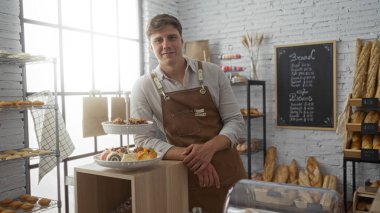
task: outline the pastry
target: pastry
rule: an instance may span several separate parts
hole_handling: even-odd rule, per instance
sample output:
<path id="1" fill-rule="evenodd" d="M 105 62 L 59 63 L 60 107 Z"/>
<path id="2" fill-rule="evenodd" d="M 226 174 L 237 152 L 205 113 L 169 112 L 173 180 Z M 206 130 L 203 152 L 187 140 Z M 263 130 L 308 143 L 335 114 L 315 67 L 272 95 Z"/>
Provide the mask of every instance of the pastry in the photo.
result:
<path id="1" fill-rule="evenodd" d="M 13 201 L 7 205 L 9 206 L 8 207 L 12 208 L 13 209 L 18 209 L 23 203 L 23 202 L 16 200 L 17 201 Z"/>
<path id="2" fill-rule="evenodd" d="M 360 150 L 362 145 L 362 136 L 360 132 L 354 132 L 352 136 L 351 143 L 351 147 L 349 148 L 356 150 Z"/>
<path id="3" fill-rule="evenodd" d="M 112 151 L 114 152 L 110 152 L 107 156 L 106 160 L 109 161 L 121 161 L 122 158 L 119 153 Z"/>
<path id="4" fill-rule="evenodd" d="M 34 206 L 34 204 L 29 203 L 25 203 L 21 205 L 20 208 L 26 211 L 31 210 Z"/>
<path id="5" fill-rule="evenodd" d="M 26 201 L 30 203 L 35 204 L 39 198 L 34 196 L 31 196 L 27 198 Z"/>
<path id="6" fill-rule="evenodd" d="M 290 164 L 289 167 L 289 176 L 288 183 L 295 184 L 299 183 L 298 182 L 298 168 L 297 163 L 295 159 L 293 159 Z"/>
<path id="7" fill-rule="evenodd" d="M 16 101 L 16 106 L 28 106 L 32 105 L 32 101 L 26 100 L 18 100 L 20 101 Z"/>
<path id="8" fill-rule="evenodd" d="M 299 195 L 301 199 L 302 200 L 308 203 L 313 203 L 313 200 L 311 196 L 307 191 L 303 190 L 301 190 L 300 192 L 299 190 Z"/>
<path id="9" fill-rule="evenodd" d="M 146 120 L 137 118 L 129 118 L 128 120 L 128 124 L 133 124 L 131 125 L 140 124 L 147 124 L 148 122 Z"/>
<path id="10" fill-rule="evenodd" d="M 32 102 L 32 105 L 35 106 L 43 106 L 45 103 L 42 101 L 36 100 Z"/>
<path id="11" fill-rule="evenodd" d="M 366 116 L 364 120 L 364 123 L 378 123 L 380 118 L 380 113 L 376 111 L 373 110 L 369 112 Z"/>
<path id="12" fill-rule="evenodd" d="M 289 175 L 289 169 L 287 165 L 279 165 L 276 170 L 274 181 L 274 182 L 279 183 L 287 183 Z"/>
<path id="13" fill-rule="evenodd" d="M 264 166 L 263 180 L 268 182 L 272 181 L 275 167 L 276 157 L 276 147 L 272 146 L 268 148 L 266 154 Z"/>
<path id="14" fill-rule="evenodd" d="M 354 112 L 350 117 L 350 123 L 362 123 L 365 118 L 366 114 L 366 112 L 358 110 Z"/>
<path id="15" fill-rule="evenodd" d="M 372 149 L 373 147 L 373 135 L 363 135 L 362 140 L 362 147 L 360 148 L 365 149 Z"/>
<path id="16" fill-rule="evenodd" d="M 10 209 L 6 209 L 2 211 L 0 212 L 2 213 L 16 213 L 16 211 Z"/>
<path id="17" fill-rule="evenodd" d="M 39 205 L 44 206 L 49 206 L 49 205 L 51 201 L 50 199 L 45 198 L 41 198 L 38 202 Z"/>
<path id="18" fill-rule="evenodd" d="M 112 124 L 127 124 L 123 121 L 125 120 L 119 117 L 118 117 L 116 118 L 112 121 Z"/>
<path id="19" fill-rule="evenodd" d="M 112 150 L 107 149 L 105 150 L 99 155 L 99 159 L 102 160 L 106 161 L 104 160 L 106 160 L 108 155 L 111 151 Z"/>
<path id="20" fill-rule="evenodd" d="M 0 205 L 5 206 L 6 206 L 12 202 L 13 200 L 9 198 L 6 198 L 0 201 Z"/>
<path id="21" fill-rule="evenodd" d="M 377 149 L 380 150 L 380 135 L 375 135 L 373 139 L 373 149 Z"/>
<path id="22" fill-rule="evenodd" d="M 28 198 L 32 195 L 28 194 L 23 194 L 19 196 L 19 199 L 23 201 L 27 201 L 27 197 Z"/>
<path id="23" fill-rule="evenodd" d="M 137 160 L 148 160 L 155 159 L 157 156 L 157 154 L 153 148 L 148 149 L 146 148 L 145 148 L 141 151 L 137 152 L 136 157 Z"/>
<path id="24" fill-rule="evenodd" d="M 357 210 L 364 211 L 366 208 L 366 203 L 362 201 L 363 202 L 358 202 L 357 206 L 356 207 Z"/>

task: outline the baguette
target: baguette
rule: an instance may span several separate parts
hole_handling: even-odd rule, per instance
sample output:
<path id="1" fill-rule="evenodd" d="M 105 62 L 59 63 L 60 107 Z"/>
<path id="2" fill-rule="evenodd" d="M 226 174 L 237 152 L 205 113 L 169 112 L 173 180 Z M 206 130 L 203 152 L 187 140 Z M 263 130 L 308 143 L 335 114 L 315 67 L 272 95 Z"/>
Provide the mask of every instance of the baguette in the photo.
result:
<path id="1" fill-rule="evenodd" d="M 365 149 L 372 149 L 373 147 L 373 135 L 363 135 L 362 140 L 362 147 L 360 148 Z"/>
<path id="2" fill-rule="evenodd" d="M 267 151 L 265 159 L 264 167 L 263 180 L 268 182 L 272 181 L 275 167 L 276 157 L 276 147 L 272 146 L 268 148 Z"/>
<path id="3" fill-rule="evenodd" d="M 351 142 L 351 146 L 350 148 L 354 150 L 360 150 L 362 146 L 362 136 L 360 132 L 354 132 L 352 136 Z"/>
<path id="4" fill-rule="evenodd" d="M 378 123 L 380 118 L 380 113 L 376 111 L 373 110 L 369 112 L 366 116 L 364 120 L 364 123 Z"/>
<path id="5" fill-rule="evenodd" d="M 373 139 L 373 149 L 377 149 L 380 150 L 380 135 L 375 135 Z"/>
<path id="6" fill-rule="evenodd" d="M 367 79 L 366 84 L 366 92 L 364 97 L 368 98 L 372 98 L 375 96 L 377 83 L 378 71 L 380 59 L 380 45 L 379 40 L 375 39 L 372 44 L 371 53 L 369 64 Z"/>
<path id="7" fill-rule="evenodd" d="M 337 190 L 337 177 L 335 175 L 331 175 L 329 179 L 328 189 Z"/>
<path id="8" fill-rule="evenodd" d="M 362 123 L 366 116 L 366 112 L 358 110 L 354 112 L 350 117 L 350 123 Z"/>
<path id="9" fill-rule="evenodd" d="M 295 159 L 293 159 L 290 164 L 289 167 L 289 176 L 288 183 L 295 184 L 299 183 L 298 182 L 298 168 L 297 163 Z"/>
<path id="10" fill-rule="evenodd" d="M 371 52 L 372 43 L 367 41 L 364 45 L 363 49 L 361 50 L 359 59 L 356 66 L 354 67 L 356 68 L 355 73 L 353 85 L 353 89 L 352 94 L 354 98 L 361 98 L 365 95 L 366 89 L 365 91 L 366 86 L 366 82 L 367 78 L 369 61 Z"/>

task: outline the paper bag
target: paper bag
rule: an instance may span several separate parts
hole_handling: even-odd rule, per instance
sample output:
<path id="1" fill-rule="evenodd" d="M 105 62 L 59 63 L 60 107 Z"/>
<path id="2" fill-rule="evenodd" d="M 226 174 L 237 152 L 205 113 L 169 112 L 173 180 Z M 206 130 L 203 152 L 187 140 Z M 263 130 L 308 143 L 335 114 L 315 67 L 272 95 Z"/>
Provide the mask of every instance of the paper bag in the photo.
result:
<path id="1" fill-rule="evenodd" d="M 210 62 L 210 53 L 208 40 L 198 40 L 200 41 L 186 42 L 185 47 L 185 55 L 191 58 L 201 61 L 206 61 Z"/>
<path id="2" fill-rule="evenodd" d="M 123 118 L 121 119 L 126 120 L 126 103 L 125 98 L 117 97 L 112 97 L 111 100 L 111 121 L 118 117 Z"/>
<path id="3" fill-rule="evenodd" d="M 83 129 L 83 137 L 87 137 L 104 135 L 106 134 L 103 129 L 101 122 L 108 121 L 108 107 L 107 98 L 105 97 L 84 97 L 83 100 L 83 123 L 82 121 Z"/>

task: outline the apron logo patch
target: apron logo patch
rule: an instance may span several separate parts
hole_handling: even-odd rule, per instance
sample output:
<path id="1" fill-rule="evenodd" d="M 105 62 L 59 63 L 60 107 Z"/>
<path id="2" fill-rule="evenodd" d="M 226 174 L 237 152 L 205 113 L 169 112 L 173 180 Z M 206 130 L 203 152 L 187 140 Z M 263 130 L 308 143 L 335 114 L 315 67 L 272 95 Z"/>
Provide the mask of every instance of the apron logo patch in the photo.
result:
<path id="1" fill-rule="evenodd" d="M 205 117 L 206 115 L 206 113 L 204 109 L 203 108 L 201 109 L 195 109 L 194 112 L 195 116 L 200 117 Z"/>

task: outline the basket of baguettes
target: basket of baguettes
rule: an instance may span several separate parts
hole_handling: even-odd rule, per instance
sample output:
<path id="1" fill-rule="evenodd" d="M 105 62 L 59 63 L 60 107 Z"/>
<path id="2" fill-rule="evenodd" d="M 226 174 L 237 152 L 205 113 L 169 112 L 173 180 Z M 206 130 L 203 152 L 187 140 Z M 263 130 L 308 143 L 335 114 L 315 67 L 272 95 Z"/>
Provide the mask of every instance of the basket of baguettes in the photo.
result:
<path id="1" fill-rule="evenodd" d="M 376 149 L 380 151 L 380 137 L 379 133 L 375 134 L 362 134 L 362 125 L 372 124 L 378 126 L 380 118 L 380 101 L 371 108 L 362 107 L 363 99 L 380 98 L 380 78 L 379 74 L 380 70 L 380 42 L 376 39 L 364 42 L 357 38 L 356 43 L 356 59 L 355 70 L 352 88 L 352 94 L 350 94 L 348 102 L 349 107 L 342 113 L 342 115 L 347 114 L 341 117 L 345 119 L 345 122 L 347 133 L 344 139 L 343 149 L 345 157 L 360 158 L 362 149 Z M 377 132 L 379 132 L 379 128 L 377 126 Z"/>
<path id="2" fill-rule="evenodd" d="M 334 175 L 322 174 L 320 166 L 315 157 L 311 156 L 307 158 L 306 167 L 305 169 L 299 169 L 297 162 L 294 158 L 289 165 L 283 164 L 276 165 L 277 157 L 277 147 L 271 146 L 266 150 L 266 154 L 263 173 L 255 172 L 251 178 L 255 180 L 278 183 L 281 184 L 298 185 L 304 187 L 312 187 L 324 189 L 319 192 L 314 190 L 276 190 L 269 190 L 266 188 L 258 188 L 254 190 L 255 192 L 256 199 L 261 202 L 269 202 L 280 205 L 289 206 L 294 206 L 298 208 L 309 208 L 313 206 L 319 205 L 326 211 L 336 212 L 340 209 L 341 203 L 330 193 L 326 190 L 336 192 L 337 186 L 337 177 Z"/>

